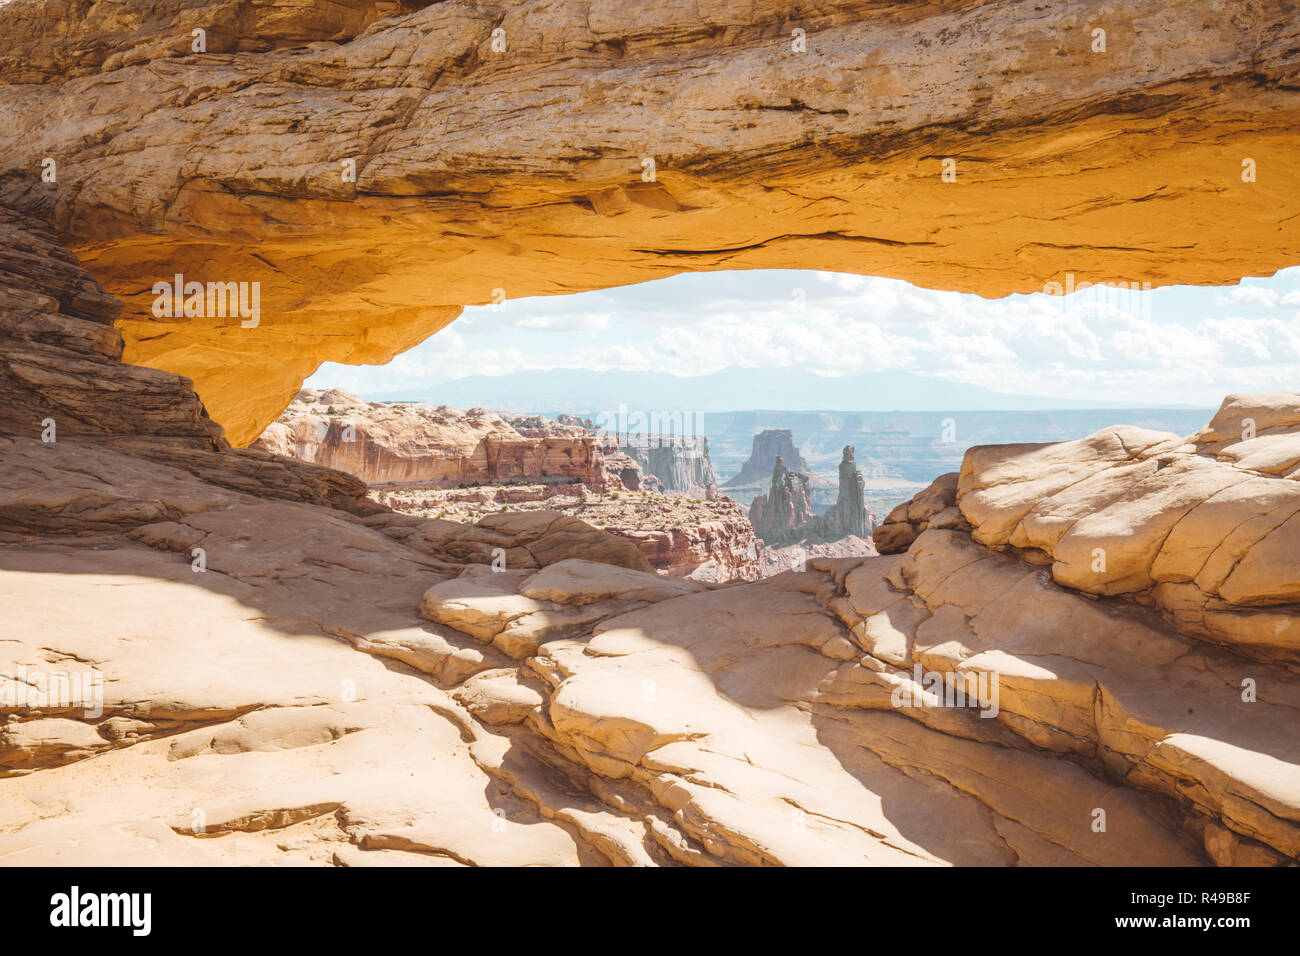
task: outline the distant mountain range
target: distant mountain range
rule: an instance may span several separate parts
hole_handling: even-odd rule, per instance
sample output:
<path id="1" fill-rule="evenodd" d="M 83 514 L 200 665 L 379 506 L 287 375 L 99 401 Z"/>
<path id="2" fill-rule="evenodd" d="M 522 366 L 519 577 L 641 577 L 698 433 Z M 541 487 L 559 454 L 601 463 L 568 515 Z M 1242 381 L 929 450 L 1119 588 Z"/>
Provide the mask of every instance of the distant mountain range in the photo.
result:
<path id="1" fill-rule="evenodd" d="M 596 371 L 577 369 L 514 372 L 498 376 L 479 375 L 457 379 L 416 392 L 369 392 L 363 397 L 378 401 L 421 401 L 463 409 L 480 406 L 499 411 L 590 414 L 617 410 L 621 403 L 636 412 L 713 412 L 746 409 L 777 409 L 791 411 L 946 411 L 955 409 L 1001 411 L 1131 408 L 1134 403 L 1103 400 L 1079 400 L 1000 393 L 977 386 L 903 372 L 862 373 L 838 378 L 823 377 L 799 368 L 731 368 L 692 378 L 657 372 Z M 1149 408 L 1186 408 L 1190 406 L 1153 403 Z"/>

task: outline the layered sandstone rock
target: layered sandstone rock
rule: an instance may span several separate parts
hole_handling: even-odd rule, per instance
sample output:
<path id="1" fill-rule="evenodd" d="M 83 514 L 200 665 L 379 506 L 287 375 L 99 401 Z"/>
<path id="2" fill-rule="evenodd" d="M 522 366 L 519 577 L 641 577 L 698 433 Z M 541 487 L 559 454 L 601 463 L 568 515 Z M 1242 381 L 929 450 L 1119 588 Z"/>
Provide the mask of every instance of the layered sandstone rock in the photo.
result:
<path id="1" fill-rule="evenodd" d="M 1051 10 L 1030 2 L 892 6 L 857 0 L 795 13 L 775 0 L 717 5 L 451 0 L 420 7 L 375 2 L 246 4 L 159 0 L 143 14 L 124 5 L 14 0 L 1 8 L 0 201 L 53 223 L 126 310 L 120 322 L 129 361 L 184 374 L 237 446 L 259 436 L 322 361 L 384 362 L 453 319 L 463 305 L 639 282 L 689 269 L 810 268 L 882 275 L 992 296 L 1040 290 L 1049 282 L 1225 283 L 1295 262 L 1300 203 L 1287 175 L 1300 127 L 1300 27 L 1289 5 L 1129 0 L 1120 7 L 1094 0 Z M 156 282 L 260 282 L 260 322 L 253 327 L 213 314 L 155 318 Z M 194 30 L 206 31 L 206 52 L 196 52 Z"/>
<path id="2" fill-rule="evenodd" d="M 618 443 L 618 450 L 636 462 L 642 474 L 655 476 L 662 491 L 679 493 L 696 498 L 709 498 L 711 488 L 716 489 L 716 480 L 709 457 L 708 440 L 704 436 L 686 437 L 670 435 L 633 435 L 622 435 Z"/>
<path id="3" fill-rule="evenodd" d="M 415 484 L 438 487 L 505 482 L 550 481 L 580 483 L 599 491 L 622 486 L 608 471 L 597 440 L 580 429 L 555 425 L 540 417 L 506 419 L 486 409 L 458 410 L 419 403 L 367 403 L 340 389 L 324 391 L 304 390 L 289 407 L 253 444 L 253 448 L 316 463 L 354 475 L 370 485 Z"/>
<path id="4" fill-rule="evenodd" d="M 957 507 L 958 473 L 952 472 L 940 476 L 927 488 L 895 508 L 874 531 L 873 538 L 881 554 L 904 552 L 928 527 L 969 530 L 970 526 Z"/>
<path id="5" fill-rule="evenodd" d="M 1300 398 L 1295 394 L 1229 395 L 1209 425 L 1187 438 L 1127 427 L 1104 430 L 1079 441 L 1044 445 L 984 446 L 968 450 L 960 477 L 945 475 L 916 500 L 895 510 L 875 537 L 881 552 L 900 551 L 928 528 L 966 529 L 978 543 L 999 550 L 1011 550 L 1050 567 L 1054 581 L 1092 594 L 1121 596 L 1159 608 L 1185 633 L 1264 659 L 1295 661 L 1300 653 L 1300 618 L 1296 615 L 1300 569 Z"/>
<path id="6" fill-rule="evenodd" d="M 698 580 L 716 583 L 753 580 L 760 576 L 758 561 L 758 544 L 751 527 L 737 507 L 732 504 L 729 514 L 724 513 L 709 520 L 686 521 L 663 528 L 608 528 L 614 533 L 629 539 L 646 555 L 652 567 L 674 577 L 687 577 Z"/>
<path id="7" fill-rule="evenodd" d="M 133 455 L 137 471 L 150 462 L 202 475 L 207 484 L 262 496 L 330 505 L 366 515 L 379 509 L 367 500 L 365 484 L 338 472 L 252 450 L 232 452 L 220 426 L 209 418 L 190 381 L 173 373 L 124 364 L 122 336 L 111 324 L 121 308 L 40 223 L 0 208 L 0 424 L 0 435 L 34 454 L 33 462 L 49 462 L 50 475 L 62 474 L 80 454 L 93 459 L 100 446 L 111 446 Z M 30 527 L 82 532 L 88 515 L 94 513 L 93 525 L 121 524 L 112 511 L 119 505 L 99 496 L 115 479 L 112 469 L 74 474 L 71 478 L 84 492 L 73 509 L 56 495 L 50 498 L 41 483 L 9 487 L 12 520 Z M 132 504 L 124 518 L 129 523 L 136 515 Z"/>
<path id="8" fill-rule="evenodd" d="M 630 491 L 648 491 L 663 492 L 662 484 L 656 476 L 643 473 L 639 462 L 619 449 L 617 445 L 612 447 L 606 443 L 602 443 L 602 450 L 605 472 L 613 479 L 617 479 L 618 484 Z"/>
<path id="9" fill-rule="evenodd" d="M 618 536 L 595 528 L 576 518 L 552 510 L 488 515 L 474 524 L 436 519 L 429 520 L 402 514 L 383 513 L 366 519 L 366 524 L 446 564 L 457 565 L 489 565 L 495 570 L 539 568 L 558 561 L 578 557 L 639 571 L 650 572 L 652 567 L 637 548 Z"/>
<path id="10" fill-rule="evenodd" d="M 492 510 L 552 511 L 589 520 L 633 542 L 654 568 L 676 577 L 698 576 L 711 581 L 747 580 L 757 578 L 757 541 L 744 513 L 728 500 L 705 508 L 664 499 L 661 492 L 667 489 L 703 499 L 711 494 L 713 475 L 707 459 L 707 442 L 614 442 L 612 454 L 604 452 L 604 440 L 591 434 L 580 420 L 561 422 L 538 416 L 504 416 L 478 408 L 463 412 L 424 404 L 366 402 L 340 389 L 306 389 L 251 447 L 347 471 L 373 486 L 417 486 L 417 490 L 389 489 L 378 500 L 403 512 L 444 519 L 475 521 Z M 641 462 L 660 468 L 667 477 L 642 473 Z M 621 497 L 623 489 L 648 491 L 649 495 Z M 643 457 L 638 461 L 619 449 L 634 449 Z M 511 482 L 514 487 L 490 487 Z"/>
<path id="11" fill-rule="evenodd" d="M 757 538 L 743 510 L 726 497 L 703 501 L 651 491 L 598 493 L 583 486 L 534 486 L 479 487 L 433 491 L 421 488 L 385 490 L 377 493 L 378 500 L 403 514 L 448 519 L 442 523 L 475 522 L 508 514 L 545 512 L 567 515 L 630 541 L 647 559 L 650 567 L 674 577 L 690 577 L 713 582 L 752 580 L 760 576 Z"/>

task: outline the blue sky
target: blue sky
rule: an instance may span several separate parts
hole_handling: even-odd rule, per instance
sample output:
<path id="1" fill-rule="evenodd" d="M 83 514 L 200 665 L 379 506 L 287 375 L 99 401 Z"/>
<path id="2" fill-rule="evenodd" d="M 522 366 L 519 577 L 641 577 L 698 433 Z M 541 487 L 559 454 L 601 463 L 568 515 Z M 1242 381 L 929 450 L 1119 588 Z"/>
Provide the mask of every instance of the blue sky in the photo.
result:
<path id="1" fill-rule="evenodd" d="M 448 380 L 472 375 L 569 368 L 667 371 L 683 375 L 701 375 L 734 365 L 759 368 L 798 366 L 829 376 L 884 370 L 907 371 L 1018 394 L 1126 402 L 1216 406 L 1229 391 L 1300 390 L 1300 266 L 1266 279 L 1248 279 L 1232 287 L 1176 286 L 1145 292 L 1087 290 L 1059 297 L 1040 293 L 987 300 L 972 295 L 921 289 L 900 280 L 802 271 L 691 273 L 639 285 L 567 296 L 509 300 L 501 307 L 468 308 L 453 324 L 382 368 L 326 364 L 307 382 L 311 387 L 340 386 L 361 395 L 420 391 Z"/>

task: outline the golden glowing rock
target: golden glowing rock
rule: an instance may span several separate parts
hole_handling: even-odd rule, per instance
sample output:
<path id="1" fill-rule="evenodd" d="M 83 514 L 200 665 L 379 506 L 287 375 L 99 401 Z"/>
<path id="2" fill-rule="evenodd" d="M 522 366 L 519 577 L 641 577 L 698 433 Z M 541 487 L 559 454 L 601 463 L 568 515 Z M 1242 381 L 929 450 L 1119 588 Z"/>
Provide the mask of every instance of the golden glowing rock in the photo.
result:
<path id="1" fill-rule="evenodd" d="M 851 0 L 795 23 L 775 0 L 664 7 L 618 2 L 439 3 L 397 18 L 398 4 L 352 4 L 325 23 L 303 2 L 233 20 L 228 3 L 159 11 L 150 23 L 61 23 L 57 40 L 31 42 L 42 8 L 20 0 L 0 13 L 0 39 L 24 39 L 14 76 L 45 82 L 0 86 L 0 201 L 51 219 L 106 290 L 124 299 L 125 360 L 186 374 L 234 444 L 247 444 L 280 412 L 319 362 L 380 363 L 436 332 L 468 304 L 629 284 L 696 269 L 805 268 L 873 274 L 992 297 L 1041 290 L 1050 282 L 1227 283 L 1300 262 L 1300 194 L 1293 188 L 1300 136 L 1300 22 L 1286 10 L 1164 0 L 1074 4 L 1065 12 L 1029 3 L 898 8 Z M 261 283 L 261 320 L 254 329 L 225 318 L 154 319 L 152 285 L 180 273 L 190 280 Z M 78 50 L 73 71 L 41 73 L 50 50 Z M 215 39 L 203 55 L 162 37 L 183 37 L 202 27 Z M 57 160 L 57 183 L 40 181 L 43 156 Z"/>

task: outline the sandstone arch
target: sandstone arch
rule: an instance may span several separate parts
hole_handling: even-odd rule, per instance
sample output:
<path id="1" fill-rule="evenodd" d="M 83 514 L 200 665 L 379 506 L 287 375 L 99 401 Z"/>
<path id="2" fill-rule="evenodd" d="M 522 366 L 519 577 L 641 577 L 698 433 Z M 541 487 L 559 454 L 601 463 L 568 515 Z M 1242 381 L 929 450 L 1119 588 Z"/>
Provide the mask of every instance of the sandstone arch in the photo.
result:
<path id="1" fill-rule="evenodd" d="M 0 201 L 51 222 L 107 290 L 124 301 L 125 360 L 185 374 L 235 445 L 252 440 L 321 361 L 384 362 L 503 288 L 507 297 L 566 293 L 706 269 L 802 267 L 875 274 L 989 296 L 1037 290 L 1069 271 L 1098 280 L 1224 284 L 1300 262 L 1300 195 L 1293 189 L 1300 117 L 1300 25 L 1289 2 L 1081 2 L 1061 8 L 1011 0 L 885 7 L 861 0 L 812 5 L 755 0 L 653 9 L 639 4 L 564 2 L 393 4 L 348 2 L 323 21 L 312 4 L 242 5 L 163 0 L 143 23 L 112 4 L 16 2 L 0 10 L 0 42 L 8 83 L 0 87 Z M 262 323 L 254 330 L 227 319 L 154 320 L 152 284 L 181 272 L 192 279 L 261 282 Z M 209 53 L 192 55 L 184 41 L 195 27 L 217 38 Z M 1105 54 L 1090 49 L 1094 23 L 1109 31 Z M 42 158 L 56 159 L 58 182 L 41 182 Z M 943 158 L 957 159 L 957 183 L 940 179 Z M 808 52 L 791 50 L 792 27 L 806 30 Z M 642 157 L 655 158 L 657 181 L 642 182 Z M 509 38 L 504 55 L 489 48 L 497 27 Z M 340 163 L 355 159 L 357 182 L 343 182 Z M 1255 160 L 1256 182 L 1242 182 L 1242 160 Z"/>

